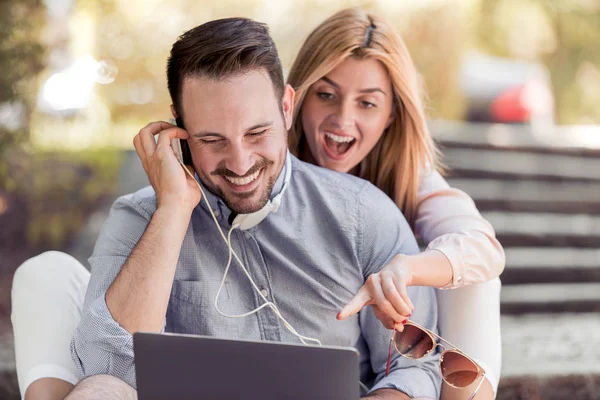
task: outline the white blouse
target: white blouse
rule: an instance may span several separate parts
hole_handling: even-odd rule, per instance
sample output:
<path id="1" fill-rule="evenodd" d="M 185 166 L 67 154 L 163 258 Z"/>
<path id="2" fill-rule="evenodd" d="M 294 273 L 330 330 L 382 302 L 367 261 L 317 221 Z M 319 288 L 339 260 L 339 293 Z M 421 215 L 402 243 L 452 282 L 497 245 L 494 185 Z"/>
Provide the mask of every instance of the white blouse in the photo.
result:
<path id="1" fill-rule="evenodd" d="M 415 233 L 424 240 L 427 245 L 427 250 L 436 250 L 441 252 L 448 258 L 453 270 L 453 279 L 443 289 L 449 289 L 487 281 L 499 276 L 505 267 L 505 256 L 503 248 L 496 238 L 494 230 L 490 223 L 482 217 L 470 196 L 458 189 L 452 188 L 438 172 L 427 171 L 421 174 L 421 182 L 417 196 L 417 216 L 415 224 Z"/>

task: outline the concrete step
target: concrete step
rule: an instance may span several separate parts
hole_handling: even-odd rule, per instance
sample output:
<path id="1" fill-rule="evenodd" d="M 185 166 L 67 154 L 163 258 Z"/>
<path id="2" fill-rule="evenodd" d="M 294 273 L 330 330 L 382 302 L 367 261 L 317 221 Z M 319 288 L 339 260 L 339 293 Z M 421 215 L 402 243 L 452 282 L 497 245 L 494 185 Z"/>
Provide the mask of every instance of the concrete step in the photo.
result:
<path id="1" fill-rule="evenodd" d="M 539 213 L 485 212 L 484 216 L 494 227 L 498 239 L 505 248 L 516 247 L 543 247 L 552 248 L 556 247 L 587 248 L 600 248 L 600 217 L 583 214 L 557 214 Z"/>
<path id="2" fill-rule="evenodd" d="M 600 283 L 535 283 L 533 284 L 504 284 L 501 293 L 501 313 L 504 315 L 512 315 L 539 312 L 550 313 L 579 312 L 600 312 Z"/>
<path id="3" fill-rule="evenodd" d="M 498 172 L 516 174 L 522 173 L 540 175 L 548 175 L 565 178 L 576 178 L 600 179 L 600 157 L 590 157 L 575 155 L 534 153 L 527 151 L 512 151 L 496 149 L 477 149 L 461 147 L 455 148 L 442 148 L 444 162 L 452 168 L 471 169 L 476 169 L 486 172 Z"/>
<path id="4" fill-rule="evenodd" d="M 521 200 L 499 199 L 476 199 L 475 201 L 478 209 L 483 212 L 490 211 L 499 211 L 539 213 L 569 214 L 571 213 L 593 215 L 600 215 L 600 201 L 553 201 L 550 199 L 538 200 Z"/>
<path id="5" fill-rule="evenodd" d="M 473 179 L 491 179 L 505 181 L 529 180 L 546 182 L 550 183 L 565 182 L 598 183 L 600 183 L 600 179 L 585 177 L 570 177 L 547 174 L 539 174 L 529 173 L 526 171 L 521 171 L 517 173 L 512 172 L 492 171 L 488 171 L 482 170 L 476 167 L 470 168 L 452 167 L 445 176 L 448 178 Z"/>
<path id="6" fill-rule="evenodd" d="M 19 400 L 20 396 L 15 369 L 14 342 L 11 334 L 10 336 L 4 336 L 0 337 L 0 399 L 5 400 Z"/>
<path id="7" fill-rule="evenodd" d="M 506 267 L 501 277 L 503 284 L 548 283 L 600 282 L 600 250 L 594 249 L 550 248 L 536 248 L 505 248 Z"/>
<path id="8" fill-rule="evenodd" d="M 500 382 L 496 399 L 503 400 L 600 400 L 600 374 L 590 373 L 582 373 L 580 374 L 565 374 L 546 376 L 533 376 L 529 375 L 504 378 Z"/>
<path id="9" fill-rule="evenodd" d="M 505 248 L 512 247 L 560 247 L 583 248 L 598 248 L 600 244 L 600 235 L 593 236 L 573 235 L 551 234 L 524 234 L 517 232 L 514 233 L 504 232 L 497 234 L 497 238 Z"/>
<path id="10" fill-rule="evenodd" d="M 515 266 L 526 268 L 543 266 L 550 269 L 558 269 L 573 266 L 578 266 L 588 268 L 600 267 L 600 246 L 596 248 L 586 249 L 577 249 L 565 247 L 563 248 L 538 248 L 534 247 L 524 248 L 509 248 L 505 249 L 507 268 Z"/>
<path id="11" fill-rule="evenodd" d="M 538 149 L 560 151 L 571 151 L 589 153 L 600 153 L 600 125 L 573 125 L 569 126 L 559 125 L 553 125 L 541 127 L 528 124 L 527 125 L 476 123 L 438 120 L 430 120 L 429 124 L 432 134 L 437 141 L 444 142 L 456 142 L 462 145 L 477 145 L 501 147 L 522 148 L 530 151 Z"/>
<path id="12" fill-rule="evenodd" d="M 579 314 L 566 313 L 562 314 L 528 314 L 516 316 L 505 315 L 501 317 L 502 345 L 503 351 L 502 378 L 527 375 L 548 376 L 559 375 L 600 373 L 600 336 L 596 333 L 600 331 L 600 313 L 585 313 Z"/>
<path id="13" fill-rule="evenodd" d="M 596 236 L 600 235 L 600 216 L 595 216 L 584 214 L 574 214 L 535 213 L 519 212 L 491 211 L 481 213 L 492 225 L 497 233 L 512 233 L 517 232 L 522 234 L 541 235 L 548 235 L 557 234 L 577 236 Z M 598 243 L 600 247 L 600 240 Z"/>
<path id="14" fill-rule="evenodd" d="M 582 158 L 597 158 L 600 154 L 600 148 L 559 146 L 532 145 L 524 145 L 516 143 L 502 143 L 479 142 L 479 143 L 461 140 L 438 140 L 437 142 L 442 150 L 465 149 L 476 151 L 485 151 L 490 150 L 511 153 L 525 153 L 535 155 L 558 155 Z"/>
<path id="15" fill-rule="evenodd" d="M 458 188 L 469 194 L 476 202 L 480 200 L 494 200 L 527 201 L 537 202 L 541 204 L 548 203 L 559 203 L 564 202 L 579 203 L 600 202 L 600 184 L 593 184 L 582 182 L 568 182 L 550 183 L 531 180 L 507 181 L 501 181 L 490 179 L 482 179 L 478 180 L 449 178 L 448 181 L 450 185 Z M 568 212 L 567 207 L 564 212 Z"/>
<path id="16" fill-rule="evenodd" d="M 0 338 L 0 372 L 10 370 L 14 370 L 15 366 L 14 349 L 14 342 L 11 333 L 9 337 L 4 337 Z"/>
<path id="17" fill-rule="evenodd" d="M 587 267 L 576 265 L 567 265 L 559 267 L 550 267 L 545 266 L 533 267 L 527 267 L 507 265 L 501 277 L 503 284 L 524 284 L 547 283 L 574 283 L 595 282 L 600 283 L 600 264 L 594 267 Z"/>
<path id="18" fill-rule="evenodd" d="M 18 385 L 16 374 L 14 370 L 9 370 L 5 371 L 0 371 L 0 399 L 5 400 L 20 400 L 21 398 L 19 390 Z"/>

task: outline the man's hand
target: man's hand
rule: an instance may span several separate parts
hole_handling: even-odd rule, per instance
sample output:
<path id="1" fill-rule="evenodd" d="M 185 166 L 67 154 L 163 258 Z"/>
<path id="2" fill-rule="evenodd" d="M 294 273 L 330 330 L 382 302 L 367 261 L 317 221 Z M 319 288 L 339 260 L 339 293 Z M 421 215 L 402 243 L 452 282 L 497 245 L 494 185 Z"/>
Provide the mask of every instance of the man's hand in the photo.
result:
<path id="1" fill-rule="evenodd" d="M 150 182 L 156 193 L 158 209 L 163 206 L 181 208 L 186 211 L 190 212 L 198 205 L 201 196 L 200 191 L 196 183 L 183 169 L 179 163 L 171 147 L 170 142 L 172 138 L 188 139 L 189 135 L 185 130 L 163 121 L 157 121 L 149 124 L 140 130 L 133 140 L 134 146 Z M 158 136 L 156 142 L 154 136 Z"/>
<path id="2" fill-rule="evenodd" d="M 368 305 L 372 305 L 376 316 L 388 329 L 395 329 L 399 331 L 403 331 L 403 325 L 412 314 L 414 310 L 414 306 L 408 296 L 406 288 L 412 284 L 412 274 L 406 263 L 406 256 L 398 255 L 391 260 L 380 272 L 370 275 L 366 282 L 359 290 L 354 297 L 340 312 L 337 317 L 339 321 L 357 313 L 364 307 Z"/>

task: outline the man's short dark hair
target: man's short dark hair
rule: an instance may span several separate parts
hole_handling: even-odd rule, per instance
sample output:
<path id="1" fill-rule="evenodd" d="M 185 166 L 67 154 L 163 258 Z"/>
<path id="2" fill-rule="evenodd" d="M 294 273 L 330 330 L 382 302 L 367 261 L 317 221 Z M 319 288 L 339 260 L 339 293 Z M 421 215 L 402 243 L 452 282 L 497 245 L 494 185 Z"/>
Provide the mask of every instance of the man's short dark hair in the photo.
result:
<path id="1" fill-rule="evenodd" d="M 185 79 L 191 77 L 205 77 L 216 80 L 260 69 L 264 69 L 268 74 L 272 82 L 278 100 L 282 98 L 284 85 L 283 74 L 281 64 L 277 50 L 266 25 L 246 18 L 228 18 L 208 22 L 183 33 L 174 44 L 167 62 L 167 77 L 168 87 L 175 110 L 179 117 L 183 116 L 181 107 L 182 85 Z"/>

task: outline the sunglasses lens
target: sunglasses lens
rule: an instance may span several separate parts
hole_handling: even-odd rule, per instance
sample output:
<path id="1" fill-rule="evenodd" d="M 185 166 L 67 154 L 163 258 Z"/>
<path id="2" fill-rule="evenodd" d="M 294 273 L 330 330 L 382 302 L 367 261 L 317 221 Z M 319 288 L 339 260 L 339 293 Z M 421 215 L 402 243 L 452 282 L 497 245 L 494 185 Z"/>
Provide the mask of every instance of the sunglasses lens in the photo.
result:
<path id="1" fill-rule="evenodd" d="M 463 355 L 454 351 L 448 351 L 443 354 L 443 359 L 441 363 L 442 375 L 443 377 L 449 384 L 460 388 L 468 386 L 476 380 L 478 375 L 478 368 L 473 362 Z"/>
<path id="2" fill-rule="evenodd" d="M 417 359 L 422 357 L 434 348 L 434 344 L 432 338 L 425 332 L 419 328 L 412 325 L 405 325 L 403 332 L 395 332 L 395 345 L 400 354 L 406 357 Z"/>

